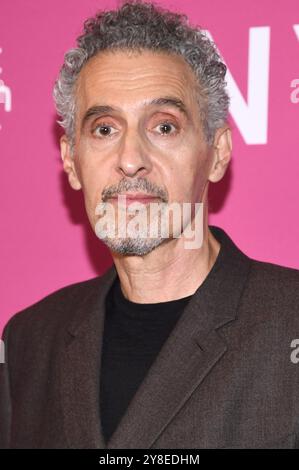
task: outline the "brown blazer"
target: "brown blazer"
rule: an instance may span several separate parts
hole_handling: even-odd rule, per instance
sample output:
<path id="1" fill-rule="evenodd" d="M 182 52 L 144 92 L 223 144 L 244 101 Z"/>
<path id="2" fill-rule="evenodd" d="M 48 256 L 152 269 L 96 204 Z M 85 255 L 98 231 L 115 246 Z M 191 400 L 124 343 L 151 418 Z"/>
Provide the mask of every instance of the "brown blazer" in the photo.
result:
<path id="1" fill-rule="evenodd" d="M 222 229 L 210 225 L 212 231 L 221 244 L 221 249 L 214 265 L 204 282 L 195 293 L 164 344 L 107 445 L 104 444 L 99 413 L 99 384 L 105 296 L 117 273 L 114 265 L 102 276 L 62 288 L 12 317 L 5 328 L 6 364 L 0 364 L 0 447 L 19 448 L 94 448 L 101 449 L 166 448 L 299 448 L 299 363 L 291 361 L 291 341 L 299 337 L 299 270 L 292 269 L 251 259 L 242 253 Z"/>

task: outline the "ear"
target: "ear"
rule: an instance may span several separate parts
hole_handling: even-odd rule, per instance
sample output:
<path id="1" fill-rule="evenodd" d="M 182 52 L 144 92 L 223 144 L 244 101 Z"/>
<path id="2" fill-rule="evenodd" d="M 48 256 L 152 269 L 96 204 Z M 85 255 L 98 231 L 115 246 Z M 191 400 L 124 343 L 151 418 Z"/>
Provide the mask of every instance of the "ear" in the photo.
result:
<path id="1" fill-rule="evenodd" d="M 232 146 L 231 129 L 227 126 L 220 128 L 216 131 L 212 150 L 213 158 L 212 157 L 213 162 L 211 167 L 209 176 L 208 178 L 210 182 L 216 182 L 220 181 L 223 177 L 228 167 L 231 158 Z"/>
<path id="2" fill-rule="evenodd" d="M 65 133 L 60 139 L 60 145 L 61 159 L 62 157 L 64 171 L 67 173 L 70 186 L 75 190 L 80 190 L 82 186 L 77 175 L 73 156 L 72 156 L 70 143 Z"/>

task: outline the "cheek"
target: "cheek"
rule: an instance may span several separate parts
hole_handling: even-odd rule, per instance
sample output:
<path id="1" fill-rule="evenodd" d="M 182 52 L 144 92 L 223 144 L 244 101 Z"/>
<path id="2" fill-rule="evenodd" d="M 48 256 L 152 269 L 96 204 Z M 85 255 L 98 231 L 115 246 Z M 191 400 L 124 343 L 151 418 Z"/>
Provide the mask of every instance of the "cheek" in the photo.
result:
<path id="1" fill-rule="evenodd" d="M 87 169 L 86 166 L 82 172 L 82 191 L 83 191 L 85 207 L 87 215 L 92 227 L 94 227 L 96 220 L 95 210 L 98 203 L 101 202 L 101 195 L 105 185 L 105 181 L 103 181 L 103 176 L 97 168 L 92 168 L 90 165 Z"/>
<path id="2" fill-rule="evenodd" d="M 94 226 L 96 221 L 95 214 L 95 202 L 94 204 L 95 197 L 94 192 L 89 189 L 88 190 L 84 192 L 84 200 L 86 213 L 88 217 L 90 223 L 93 228 Z"/>
<path id="3" fill-rule="evenodd" d="M 90 153 L 86 152 L 78 152 L 78 164 L 82 182 L 82 186 L 85 193 L 90 192 L 95 190 L 101 183 L 101 179 L 103 179 L 103 174 L 105 174 L 105 171 L 103 171 L 103 166 L 100 162 L 95 156 Z"/>
<path id="4" fill-rule="evenodd" d="M 203 155 L 201 154 L 189 159 L 190 160 L 184 162 L 184 164 L 172 169 L 170 181 L 170 188 L 172 188 L 174 195 L 177 199 L 188 201 L 193 200 L 198 200 L 203 190 L 208 178 L 208 168 L 209 168 L 207 155 Z"/>

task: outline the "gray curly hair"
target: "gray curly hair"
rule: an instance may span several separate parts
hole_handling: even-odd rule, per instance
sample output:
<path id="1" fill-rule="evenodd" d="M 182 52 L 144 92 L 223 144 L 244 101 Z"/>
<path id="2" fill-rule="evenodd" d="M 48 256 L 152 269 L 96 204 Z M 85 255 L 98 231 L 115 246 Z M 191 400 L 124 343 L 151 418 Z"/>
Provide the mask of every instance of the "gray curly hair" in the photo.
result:
<path id="1" fill-rule="evenodd" d="M 78 47 L 70 50 L 64 55 L 64 62 L 54 86 L 53 95 L 56 107 L 57 113 L 62 119 L 56 121 L 64 128 L 71 145 L 71 153 L 74 149 L 75 119 L 76 104 L 75 99 L 75 86 L 78 75 L 86 62 L 100 51 L 116 49 L 121 50 L 134 51 L 151 50 L 177 54 L 183 57 L 191 67 L 196 77 L 200 92 L 197 99 L 204 132 L 208 145 L 212 144 L 216 130 L 224 125 L 227 119 L 229 103 L 225 80 L 226 68 L 217 50 L 215 45 L 201 28 L 190 26 L 187 16 L 169 11 L 154 3 L 146 3 L 139 0 L 131 0 L 124 3 L 116 10 L 97 12 L 95 16 L 88 19 L 84 22 L 84 33 L 76 39 Z"/>

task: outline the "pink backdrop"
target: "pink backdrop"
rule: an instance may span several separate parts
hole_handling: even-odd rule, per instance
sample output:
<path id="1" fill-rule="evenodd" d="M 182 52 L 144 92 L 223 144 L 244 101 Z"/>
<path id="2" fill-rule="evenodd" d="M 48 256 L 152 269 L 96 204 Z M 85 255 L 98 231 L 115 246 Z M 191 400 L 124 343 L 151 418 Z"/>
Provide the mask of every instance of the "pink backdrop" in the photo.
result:
<path id="1" fill-rule="evenodd" d="M 58 144 L 59 131 L 55 123 L 52 88 L 65 51 L 75 45 L 75 38 L 81 31 L 83 20 L 99 9 L 116 7 L 116 1 L 34 0 L 2 0 L 0 22 L 0 91 L 0 97 L 0 101 L 1 201 L 1 292 L 0 331 L 11 315 L 64 285 L 90 278 L 102 273 L 113 263 L 108 251 L 93 233 L 85 215 L 82 194 L 71 190 L 62 169 Z M 236 98 L 231 118 L 234 136 L 233 162 L 223 181 L 213 187 L 210 223 L 222 226 L 244 252 L 257 259 L 299 268 L 299 225 L 298 221 L 299 171 L 298 138 L 299 94 L 290 84 L 297 78 L 299 88 L 299 0 L 253 0 L 241 2 L 237 0 L 185 1 L 161 1 L 161 5 L 183 11 L 196 23 L 208 30 L 216 42 L 227 64 L 236 87 L 230 89 Z M 249 100 L 249 56 L 252 60 L 251 95 Z M 254 40 L 260 33 L 266 40 L 256 46 Z M 241 103 L 237 99 L 236 86 L 245 106 L 240 115 Z M 269 78 L 261 77 L 268 71 L 264 60 L 269 57 Z M 252 115 L 246 114 L 246 106 L 250 104 L 252 98 Z M 256 134 L 250 136 L 250 125 L 256 126 Z M 263 113 L 258 111 L 259 103 L 265 103 Z M 250 55 L 249 30 L 253 34 Z M 8 92 L 11 92 L 11 110 L 8 101 Z M 259 133 L 264 125 L 266 134 Z"/>

